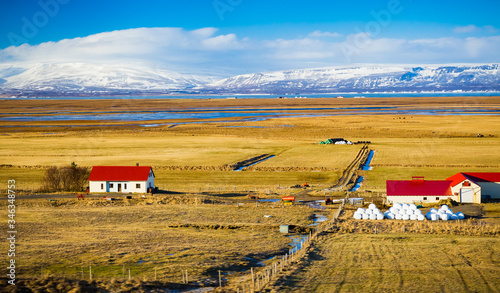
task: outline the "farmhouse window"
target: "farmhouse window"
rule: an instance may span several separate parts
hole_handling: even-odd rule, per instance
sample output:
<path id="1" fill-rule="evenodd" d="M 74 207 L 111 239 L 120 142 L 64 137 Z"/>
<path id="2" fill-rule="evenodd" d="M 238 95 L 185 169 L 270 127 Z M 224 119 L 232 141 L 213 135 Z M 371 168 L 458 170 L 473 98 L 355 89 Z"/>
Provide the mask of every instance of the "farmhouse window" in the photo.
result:
<path id="1" fill-rule="evenodd" d="M 127 184 L 125 182 L 124 187 L 124 189 L 127 189 Z"/>
<path id="2" fill-rule="evenodd" d="M 141 184 L 136 184 L 136 188 L 141 188 Z"/>
<path id="3" fill-rule="evenodd" d="M 104 184 L 102 182 L 101 184 L 101 190 L 105 189 L 104 188 Z"/>
<path id="4" fill-rule="evenodd" d="M 113 188 L 114 186 L 113 182 L 112 184 L 111 182 L 109 185 L 110 188 Z"/>
<path id="5" fill-rule="evenodd" d="M 427 197 L 423 197 L 423 200 L 427 200 Z"/>
<path id="6" fill-rule="evenodd" d="M 463 186 L 471 186 L 471 183 L 469 181 L 465 181 L 463 184 Z"/>
<path id="7" fill-rule="evenodd" d="M 436 197 L 436 200 L 439 200 L 439 197 Z"/>

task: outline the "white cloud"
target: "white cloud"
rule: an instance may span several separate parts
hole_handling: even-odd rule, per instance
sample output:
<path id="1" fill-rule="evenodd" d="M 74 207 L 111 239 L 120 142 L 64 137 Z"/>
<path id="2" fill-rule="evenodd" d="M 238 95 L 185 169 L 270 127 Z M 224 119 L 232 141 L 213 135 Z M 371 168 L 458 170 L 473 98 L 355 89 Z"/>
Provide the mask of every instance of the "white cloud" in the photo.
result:
<path id="1" fill-rule="evenodd" d="M 467 33 L 476 32 L 480 30 L 480 28 L 474 25 L 469 25 L 465 26 L 455 27 L 453 31 L 456 33 Z"/>
<path id="2" fill-rule="evenodd" d="M 330 37 L 334 38 L 337 37 L 341 37 L 342 35 L 342 34 L 335 32 L 323 32 L 319 30 L 317 30 L 307 35 L 310 37 L 316 38 L 317 37 Z"/>
<path id="3" fill-rule="evenodd" d="M 0 50 L 0 65 L 19 63 L 29 64 L 42 63 L 63 63 L 80 62 L 98 64 L 116 64 L 149 63 L 162 68 L 185 73 L 202 74 L 214 74 L 220 76 L 227 76 L 245 73 L 338 65 L 353 63 L 485 63 L 500 62 L 500 36 L 465 38 L 452 37 L 428 39 L 381 38 L 362 32 L 341 37 L 335 33 L 316 31 L 303 38 L 261 40 L 241 37 L 234 34 L 219 34 L 217 28 L 204 28 L 190 31 L 180 28 L 139 28 L 97 34 L 85 37 L 45 43 L 37 45 L 23 45 Z"/>
<path id="4" fill-rule="evenodd" d="M 489 33 L 496 33 L 499 31 L 494 26 L 490 25 L 486 25 L 482 27 L 479 27 L 475 25 L 469 25 L 465 26 L 455 27 L 453 31 L 455 33 L 461 34 L 466 33 L 473 33 L 484 32 L 482 31 Z"/>

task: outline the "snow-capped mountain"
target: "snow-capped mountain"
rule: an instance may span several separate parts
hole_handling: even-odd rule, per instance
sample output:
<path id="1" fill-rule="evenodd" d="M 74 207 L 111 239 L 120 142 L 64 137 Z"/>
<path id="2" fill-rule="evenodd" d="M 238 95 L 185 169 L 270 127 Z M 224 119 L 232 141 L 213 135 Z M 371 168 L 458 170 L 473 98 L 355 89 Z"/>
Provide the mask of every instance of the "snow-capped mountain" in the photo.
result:
<path id="1" fill-rule="evenodd" d="M 337 92 L 378 92 L 429 91 L 500 91 L 500 67 L 497 63 L 488 65 L 432 66 L 409 66 L 401 65 L 338 67 L 270 72 L 240 75 L 217 81 L 206 86 L 206 88 L 218 92 L 255 93 L 314 93 Z"/>
<path id="2" fill-rule="evenodd" d="M 236 94 L 268 93 L 273 94 L 300 93 L 370 92 L 445 91 L 500 91 L 500 64 L 472 65 L 427 65 L 423 66 L 389 65 L 338 67 L 281 71 L 240 75 L 216 81 L 213 77 L 182 74 L 159 67 L 147 66 L 143 64 L 119 65 L 110 64 L 102 65 L 83 63 L 52 63 L 50 64 L 20 65 L 0 65 L 0 94 L 52 96 L 50 95 L 68 95 L 153 94 L 179 93 Z"/>
<path id="3" fill-rule="evenodd" d="M 211 78 L 192 75 L 181 74 L 161 68 L 150 67 L 142 65 L 129 65 L 74 63 L 56 63 L 54 64 L 37 64 L 29 66 L 6 66 L 0 67 L 0 92 L 17 92 L 37 94 L 93 94 L 115 94 L 131 92 L 138 93 L 162 93 L 172 91 L 182 91 L 191 89 L 210 82 Z"/>

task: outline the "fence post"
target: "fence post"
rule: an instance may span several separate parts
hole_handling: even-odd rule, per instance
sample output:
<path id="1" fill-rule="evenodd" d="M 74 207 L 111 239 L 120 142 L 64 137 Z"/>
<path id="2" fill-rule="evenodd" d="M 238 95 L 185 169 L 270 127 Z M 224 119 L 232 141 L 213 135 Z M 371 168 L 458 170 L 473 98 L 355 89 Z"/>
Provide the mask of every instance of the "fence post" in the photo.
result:
<path id="1" fill-rule="evenodd" d="M 252 290 L 255 291 L 255 281 L 253 273 L 253 268 L 251 268 L 252 272 Z"/>
<path id="2" fill-rule="evenodd" d="M 92 281 L 92 266 L 90 266 L 89 269 L 89 279 L 91 283 Z"/>
<path id="3" fill-rule="evenodd" d="M 221 282 L 221 272 L 222 271 L 218 270 L 219 278 L 219 287 L 221 288 L 222 287 Z"/>
<path id="4" fill-rule="evenodd" d="M 128 271 L 129 275 L 128 279 L 131 280 L 131 270 L 129 267 Z"/>

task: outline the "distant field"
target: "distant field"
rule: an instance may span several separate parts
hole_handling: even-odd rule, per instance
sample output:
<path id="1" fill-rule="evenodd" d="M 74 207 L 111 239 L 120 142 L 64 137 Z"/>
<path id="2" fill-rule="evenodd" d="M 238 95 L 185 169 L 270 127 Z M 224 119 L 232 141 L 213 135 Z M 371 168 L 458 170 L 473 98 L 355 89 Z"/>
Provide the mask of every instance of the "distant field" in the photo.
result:
<path id="1" fill-rule="evenodd" d="M 443 235 L 369 234 L 345 234 L 335 236 L 327 235 L 311 253 L 308 266 L 277 283 L 272 289 L 282 292 L 440 292 L 497 292 L 500 287 L 500 257 L 500 239 L 492 237 L 476 237 Z"/>

